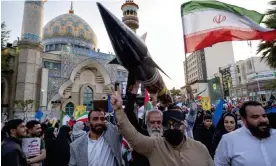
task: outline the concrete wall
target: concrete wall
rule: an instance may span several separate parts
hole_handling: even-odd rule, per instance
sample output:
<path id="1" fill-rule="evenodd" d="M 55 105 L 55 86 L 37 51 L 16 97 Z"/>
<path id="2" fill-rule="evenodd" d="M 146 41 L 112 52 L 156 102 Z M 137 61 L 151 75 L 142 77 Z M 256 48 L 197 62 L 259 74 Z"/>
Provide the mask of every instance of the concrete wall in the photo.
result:
<path id="1" fill-rule="evenodd" d="M 212 46 L 204 49 L 205 53 L 206 64 L 207 72 L 207 79 L 208 79 L 218 72 L 219 68 L 228 64 L 232 64 L 235 63 L 234 55 L 233 51 L 233 47 L 231 42 L 222 42 L 224 43 L 219 43 Z"/>

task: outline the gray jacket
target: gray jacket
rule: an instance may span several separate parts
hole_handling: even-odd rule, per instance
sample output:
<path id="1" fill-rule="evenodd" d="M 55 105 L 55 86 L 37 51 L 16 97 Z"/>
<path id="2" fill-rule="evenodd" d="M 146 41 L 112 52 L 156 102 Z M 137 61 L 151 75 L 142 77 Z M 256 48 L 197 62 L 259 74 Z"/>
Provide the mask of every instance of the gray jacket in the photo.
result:
<path id="1" fill-rule="evenodd" d="M 88 166 L 88 133 L 79 138 L 72 143 L 71 142 L 70 149 L 70 159 L 69 166 Z M 107 125 L 107 128 L 103 135 L 104 139 L 106 140 L 109 145 L 112 152 L 116 160 L 117 166 L 121 166 L 122 165 L 121 154 L 121 150 L 122 138 L 119 131 L 117 127 L 108 122 L 107 121 L 106 127 Z"/>

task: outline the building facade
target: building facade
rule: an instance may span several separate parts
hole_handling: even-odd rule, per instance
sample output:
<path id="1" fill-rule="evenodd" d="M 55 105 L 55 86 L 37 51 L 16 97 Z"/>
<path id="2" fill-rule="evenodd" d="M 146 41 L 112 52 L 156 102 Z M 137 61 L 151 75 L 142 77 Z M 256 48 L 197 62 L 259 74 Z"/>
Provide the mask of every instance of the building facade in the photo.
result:
<path id="1" fill-rule="evenodd" d="M 210 47 L 204 48 L 205 57 L 206 61 L 207 79 L 213 78 L 215 73 L 217 73 L 219 69 L 219 67 L 221 67 L 225 66 L 229 64 L 235 64 L 235 62 L 233 48 L 232 42 L 221 42 L 223 43 L 218 43 Z"/>
<path id="2" fill-rule="evenodd" d="M 40 1 L 26 1 L 24 5 L 24 10 L 21 39 L 13 47 L 7 48 L 10 52 L 18 50 L 8 55 L 14 57 L 12 71 L 12 73 L 5 72 L 2 76 L 2 104 L 2 112 L 9 113 L 9 118 L 22 118 L 23 112 L 16 108 L 13 101 L 18 100 L 24 101 L 33 99 L 34 103 L 27 115 L 28 118 L 33 118 L 36 111 L 41 109 L 51 117 L 60 117 L 60 111 L 65 111 L 68 115 L 72 115 L 76 105 L 84 105 L 89 110 L 107 104 L 107 95 L 116 82 L 120 83 L 127 82 L 128 71 L 120 65 L 112 64 L 108 63 L 117 56 L 101 52 L 97 45 L 97 37 L 94 31 L 85 20 L 75 14 L 72 2 L 69 12 L 54 18 L 43 27 L 44 9 L 44 2 Z M 122 6 L 123 16 L 123 22 L 130 26 L 134 31 L 139 27 L 139 23 L 137 15 L 138 5 L 131 0 L 127 0 Z"/>
<path id="3" fill-rule="evenodd" d="M 271 94 L 271 89 L 267 89 L 266 86 L 269 83 L 274 79 L 276 79 L 276 70 L 271 69 L 266 63 L 265 61 L 261 61 L 261 57 L 252 57 L 245 60 L 239 61 L 236 63 L 237 85 L 236 87 L 231 88 L 231 96 L 242 97 L 244 98 L 249 97 L 252 99 L 262 101 L 264 102 L 268 100 Z"/>
<path id="4" fill-rule="evenodd" d="M 200 51 L 196 51 L 189 55 L 186 59 L 186 61 L 183 62 L 185 78 L 187 76 L 186 80 L 191 86 L 193 90 L 194 94 L 200 93 L 200 92 L 204 91 L 204 95 L 208 93 L 207 80 L 207 73 L 206 68 L 205 55 L 203 50 L 198 50 Z M 186 69 L 185 65 L 187 60 L 187 72 L 185 69 Z"/>

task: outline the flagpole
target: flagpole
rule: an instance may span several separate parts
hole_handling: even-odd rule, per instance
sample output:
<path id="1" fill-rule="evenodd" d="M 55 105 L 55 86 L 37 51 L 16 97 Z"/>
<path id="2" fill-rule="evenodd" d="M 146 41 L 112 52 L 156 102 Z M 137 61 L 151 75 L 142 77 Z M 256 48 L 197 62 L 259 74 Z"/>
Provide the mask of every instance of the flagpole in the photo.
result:
<path id="1" fill-rule="evenodd" d="M 187 68 L 188 70 L 187 62 L 187 58 L 186 47 L 185 49 L 186 45 L 185 36 L 184 21 L 182 18 L 181 16 L 181 18 L 183 31 L 183 35 L 184 47 L 185 61 L 185 74 L 184 72 L 185 78 L 185 83 L 187 87 L 188 83 L 188 71 Z M 182 12 L 182 10 L 180 11 Z M 180 14 L 182 15 L 182 13 Z"/>

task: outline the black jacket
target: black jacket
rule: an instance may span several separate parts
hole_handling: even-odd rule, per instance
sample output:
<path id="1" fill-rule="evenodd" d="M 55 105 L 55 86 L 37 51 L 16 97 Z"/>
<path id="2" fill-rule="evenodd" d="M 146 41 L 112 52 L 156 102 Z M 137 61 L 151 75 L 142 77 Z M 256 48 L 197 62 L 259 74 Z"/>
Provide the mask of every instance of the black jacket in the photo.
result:
<path id="1" fill-rule="evenodd" d="M 134 111 L 134 105 L 136 98 L 136 94 L 132 94 L 129 92 L 127 92 L 127 104 L 126 102 L 125 112 L 128 118 L 131 123 L 135 128 L 138 132 L 146 136 L 149 136 L 148 131 L 143 128 L 142 127 L 139 123 L 138 119 Z M 150 166 L 148 159 L 144 156 L 140 154 L 135 151 L 132 152 L 132 156 L 133 160 L 130 163 L 131 166 Z"/>
<path id="2" fill-rule="evenodd" d="M 44 166 L 55 166 L 57 162 L 56 160 L 57 160 L 60 158 L 57 156 L 61 155 L 57 153 L 57 149 L 56 140 L 54 139 L 47 139 L 46 141 L 45 139 L 45 143 L 46 153 L 47 151 L 46 159 L 44 161 Z"/>
<path id="3" fill-rule="evenodd" d="M 8 138 L 7 138 L 2 142 L 1 149 L 1 165 L 4 166 L 27 166 L 27 160 L 25 155 L 22 150 L 22 141 L 19 140 L 15 138 L 11 137 Z"/>
<path id="4" fill-rule="evenodd" d="M 214 132 L 214 128 L 212 125 L 208 130 L 203 124 L 201 125 L 196 129 L 195 136 L 194 135 L 195 140 L 199 141 L 206 146 L 208 150 L 210 155 L 212 154 L 212 149 L 213 151 L 212 144 Z"/>

